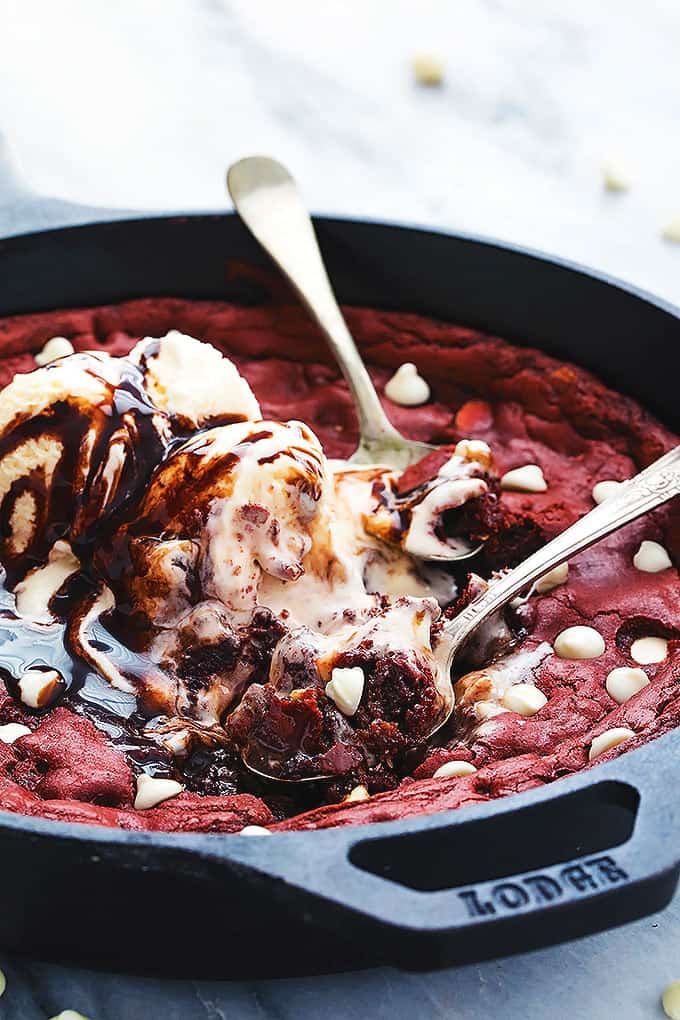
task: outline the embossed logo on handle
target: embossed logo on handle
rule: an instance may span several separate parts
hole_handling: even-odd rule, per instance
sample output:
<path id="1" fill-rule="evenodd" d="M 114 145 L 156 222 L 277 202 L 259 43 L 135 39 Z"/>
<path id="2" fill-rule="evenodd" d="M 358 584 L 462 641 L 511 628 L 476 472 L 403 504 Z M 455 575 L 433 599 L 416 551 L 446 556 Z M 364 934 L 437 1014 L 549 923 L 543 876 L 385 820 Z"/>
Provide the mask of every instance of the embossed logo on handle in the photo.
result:
<path id="1" fill-rule="evenodd" d="M 496 883 L 489 883 L 458 891 L 458 896 L 465 906 L 468 916 L 474 918 L 511 913 L 529 906 L 540 906 L 566 899 L 574 895 L 583 895 L 604 890 L 627 881 L 629 877 L 626 871 L 618 865 L 611 855 L 605 855 L 543 872 L 510 879 Z"/>

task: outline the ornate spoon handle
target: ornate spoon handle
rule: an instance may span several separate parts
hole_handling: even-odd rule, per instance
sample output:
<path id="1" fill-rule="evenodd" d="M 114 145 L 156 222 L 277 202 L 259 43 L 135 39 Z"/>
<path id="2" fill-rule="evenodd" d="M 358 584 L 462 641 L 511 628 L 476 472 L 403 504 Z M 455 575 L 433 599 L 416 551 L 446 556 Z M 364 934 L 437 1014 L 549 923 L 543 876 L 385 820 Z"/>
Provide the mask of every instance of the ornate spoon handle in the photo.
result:
<path id="1" fill-rule="evenodd" d="M 552 569 L 611 533 L 680 493 L 680 446 L 670 451 L 631 479 L 623 483 L 614 495 L 610 497 L 498 580 L 492 582 L 488 589 L 444 628 L 451 645 L 451 657 L 474 629 L 486 618 L 494 613 Z"/>

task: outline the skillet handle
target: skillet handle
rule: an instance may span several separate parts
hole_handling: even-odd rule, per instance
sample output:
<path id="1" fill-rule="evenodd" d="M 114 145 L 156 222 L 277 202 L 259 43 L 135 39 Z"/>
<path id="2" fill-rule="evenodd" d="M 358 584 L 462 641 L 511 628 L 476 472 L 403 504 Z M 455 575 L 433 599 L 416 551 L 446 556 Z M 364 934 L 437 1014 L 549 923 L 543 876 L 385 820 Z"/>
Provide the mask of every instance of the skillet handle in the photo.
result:
<path id="1" fill-rule="evenodd" d="M 672 767 L 664 771 L 662 762 L 651 758 L 652 778 L 640 784 L 629 768 L 598 767 L 598 782 L 591 771 L 559 784 L 565 790 L 556 795 L 554 786 L 517 797 L 439 817 L 412 819 L 398 834 L 368 835 L 359 827 L 285 836 L 288 847 L 268 866 L 301 892 L 300 909 L 320 924 L 350 926 L 366 946 L 384 946 L 387 961 L 412 969 L 425 969 L 508 954 L 562 941 L 624 923 L 661 909 L 670 900 L 678 879 L 680 812 L 667 796 Z M 680 743 L 677 732 L 663 739 L 674 744 L 676 762 Z M 625 757 L 645 759 L 646 747 Z"/>

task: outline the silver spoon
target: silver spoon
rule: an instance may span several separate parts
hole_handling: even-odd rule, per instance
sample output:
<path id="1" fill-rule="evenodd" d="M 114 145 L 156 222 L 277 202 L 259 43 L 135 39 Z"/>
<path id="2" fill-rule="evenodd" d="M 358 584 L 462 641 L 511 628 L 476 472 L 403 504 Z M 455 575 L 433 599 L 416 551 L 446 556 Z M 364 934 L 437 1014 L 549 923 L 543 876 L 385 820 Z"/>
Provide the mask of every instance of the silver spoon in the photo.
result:
<path id="1" fill-rule="evenodd" d="M 231 166 L 227 175 L 227 186 L 235 207 L 246 226 L 289 281 L 322 331 L 353 395 L 359 422 L 360 442 L 350 461 L 357 464 L 384 464 L 401 470 L 421 459 L 437 447 L 404 438 L 387 417 L 336 300 L 321 256 L 312 222 L 293 177 L 279 162 L 267 157 L 254 156 L 242 159 Z"/>
<path id="2" fill-rule="evenodd" d="M 548 572 L 618 529 L 680 494 L 680 445 L 628 481 L 622 483 L 615 493 L 513 569 L 492 582 L 486 590 L 457 616 L 444 625 L 439 641 L 447 642 L 447 669 L 450 676 L 457 655 L 476 630 L 515 597 L 525 591 Z M 452 690 L 449 701 L 426 740 L 430 738 L 444 726 L 453 712 L 454 700 Z M 328 779 L 333 777 L 320 775 L 309 779 Z"/>
<path id="3" fill-rule="evenodd" d="M 420 460 L 437 447 L 403 437 L 388 419 L 334 295 L 321 255 L 312 222 L 293 177 L 280 163 L 268 157 L 247 157 L 232 165 L 227 174 L 227 186 L 235 207 L 246 226 L 292 285 L 323 333 L 351 391 L 357 412 L 360 435 L 358 448 L 349 459 L 352 464 L 382 464 L 401 470 Z M 467 560 L 477 555 L 484 545 L 470 545 L 459 540 L 458 546 L 431 558 L 443 562 Z"/>

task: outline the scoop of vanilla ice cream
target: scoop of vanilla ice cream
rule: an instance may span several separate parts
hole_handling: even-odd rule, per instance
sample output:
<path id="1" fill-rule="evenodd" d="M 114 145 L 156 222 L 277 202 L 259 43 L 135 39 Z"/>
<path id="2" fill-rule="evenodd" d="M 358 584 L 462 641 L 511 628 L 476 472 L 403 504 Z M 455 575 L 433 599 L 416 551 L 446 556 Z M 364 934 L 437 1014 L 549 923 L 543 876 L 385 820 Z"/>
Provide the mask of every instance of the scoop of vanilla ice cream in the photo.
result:
<path id="1" fill-rule="evenodd" d="M 130 359 L 143 369 L 146 389 L 155 405 L 191 428 L 201 427 L 217 419 L 258 420 L 261 416 L 259 405 L 248 383 L 239 373 L 235 365 L 210 344 L 201 342 L 176 330 L 172 330 L 159 339 L 148 337 L 139 342 L 130 353 Z"/>
<path id="2" fill-rule="evenodd" d="M 147 463 L 156 464 L 170 436 L 169 419 L 150 404 L 143 390 L 141 372 L 125 360 L 99 353 L 70 355 L 30 373 L 17 375 L 0 394 L 0 505 L 10 527 L 0 541 L 0 552 L 5 566 L 20 569 L 25 557 L 44 559 L 56 537 L 80 537 L 94 523 L 100 521 L 145 480 Z"/>
<path id="3" fill-rule="evenodd" d="M 261 410 L 249 386 L 232 363 L 211 346 L 172 330 L 165 338 L 141 340 L 126 359 L 99 352 L 72 354 L 27 374 L 18 375 L 0 394 L 0 503 L 9 523 L 8 532 L 0 541 L 0 553 L 6 566 L 16 560 L 18 576 L 28 555 L 44 560 L 55 537 L 82 540 L 123 504 L 137 498 L 176 432 L 193 431 L 215 419 L 259 419 Z M 50 530 L 50 542 L 43 541 Z"/>
<path id="4" fill-rule="evenodd" d="M 260 421 L 235 423 L 205 430 L 178 446 L 156 472 L 139 509 L 146 534 L 130 537 L 134 557 L 144 556 L 144 572 L 149 578 L 161 571 L 157 590 L 171 589 L 166 573 L 174 559 L 161 557 L 157 544 L 141 551 L 141 544 L 152 535 L 166 540 L 187 539 L 196 541 L 195 578 L 203 598 L 216 598 L 234 613 L 251 612 L 257 603 L 259 580 L 264 573 L 285 581 L 295 581 L 303 572 L 303 561 L 312 544 L 312 525 L 329 478 L 322 449 L 316 436 L 304 424 Z M 158 605 L 154 606 L 153 616 L 158 619 Z"/>
<path id="5" fill-rule="evenodd" d="M 419 557 L 449 548 L 439 529 L 442 513 L 487 491 L 479 449 L 460 450 L 436 476 L 404 496 L 399 492 L 398 475 L 386 468 L 340 465 L 332 471 L 315 434 L 302 422 L 261 421 L 259 404 L 234 365 L 211 346 L 173 330 L 164 337 L 142 339 L 126 359 L 99 354 L 74 354 L 17 379 L 0 395 L 0 502 L 11 532 L 0 548 L 2 562 L 25 558 L 12 584 L 27 615 L 47 621 L 53 593 L 82 563 L 102 584 L 71 622 L 72 644 L 99 675 L 167 718 L 218 731 L 250 685 L 298 688 L 302 660 L 322 697 L 335 669 L 366 670 L 366 691 L 375 694 L 374 677 L 381 661 L 390 663 L 379 679 L 381 711 L 389 708 L 389 685 L 420 685 L 416 699 L 424 732 L 452 696 L 446 649 L 438 637 L 439 606 L 432 596 L 434 567 L 423 570 Z M 130 671 L 92 638 L 99 621 L 114 612 L 116 633 L 135 628 L 131 645 L 145 657 Z M 435 587 L 444 605 L 455 595 L 455 582 L 442 570 Z"/>

